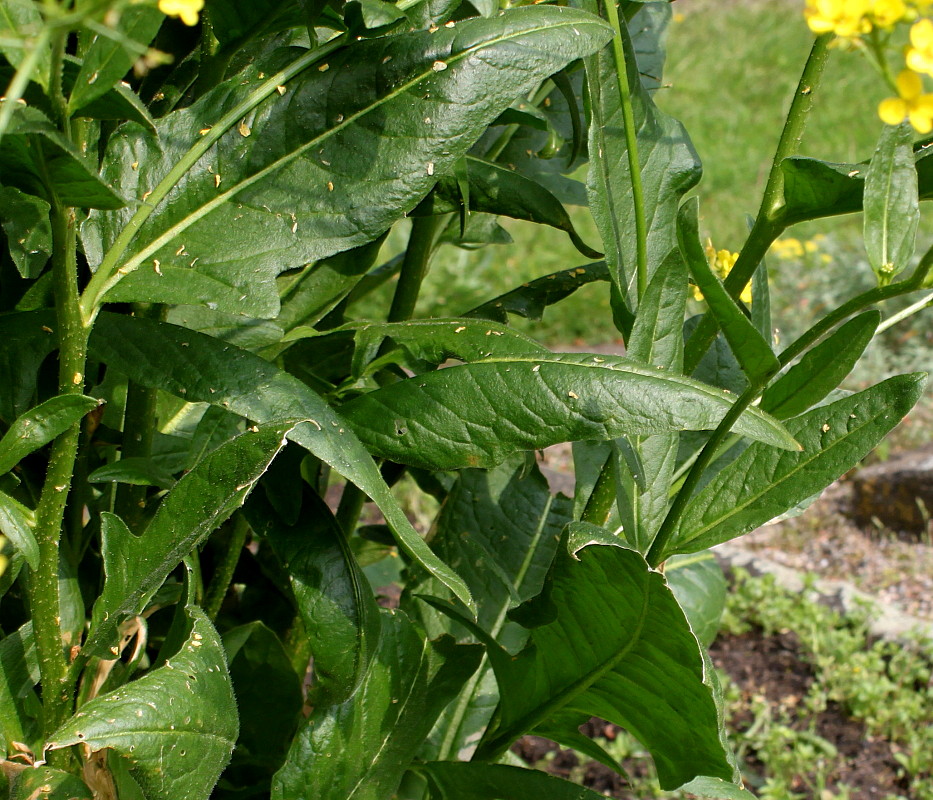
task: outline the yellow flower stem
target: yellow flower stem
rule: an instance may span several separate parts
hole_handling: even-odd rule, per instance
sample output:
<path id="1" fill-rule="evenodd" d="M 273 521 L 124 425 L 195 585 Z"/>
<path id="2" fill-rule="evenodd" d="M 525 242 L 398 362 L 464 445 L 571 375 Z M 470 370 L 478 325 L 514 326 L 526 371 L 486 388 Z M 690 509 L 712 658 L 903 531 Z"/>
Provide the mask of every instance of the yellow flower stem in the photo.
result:
<path id="1" fill-rule="evenodd" d="M 825 66 L 832 34 L 825 34 L 816 38 L 797 86 L 773 160 L 760 208 L 745 244 L 734 267 L 723 284 L 733 298 L 738 298 L 770 246 L 786 228 L 783 218 L 783 193 L 784 183 L 782 162 L 798 151 L 812 105 L 813 97 L 819 86 Z M 685 346 L 684 365 L 686 375 L 692 373 L 716 336 L 718 325 L 711 313 L 707 311 Z"/>
<path id="2" fill-rule="evenodd" d="M 623 118 L 633 199 L 636 235 L 636 267 L 637 295 L 640 300 L 646 288 L 648 279 L 647 266 L 647 225 L 644 207 L 644 195 L 641 177 L 637 138 L 627 64 L 623 43 L 623 35 L 628 36 L 628 32 L 623 33 L 615 0 L 606 0 L 603 4 L 606 17 L 615 32 L 612 42 L 612 50 Z"/>

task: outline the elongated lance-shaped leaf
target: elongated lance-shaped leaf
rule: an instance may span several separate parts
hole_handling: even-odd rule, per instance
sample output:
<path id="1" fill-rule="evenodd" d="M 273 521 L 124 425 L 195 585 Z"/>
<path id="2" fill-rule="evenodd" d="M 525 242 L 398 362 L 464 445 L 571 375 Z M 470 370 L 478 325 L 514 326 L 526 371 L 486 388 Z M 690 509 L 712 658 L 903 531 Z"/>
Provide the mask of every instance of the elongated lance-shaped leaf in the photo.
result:
<path id="1" fill-rule="evenodd" d="M 352 42 L 288 82 L 282 97 L 275 91 L 206 152 L 141 226 L 129 250 L 112 265 L 128 271 L 144 263 L 189 268 L 223 279 L 257 302 L 265 298 L 267 316 L 274 316 L 279 306 L 271 276 L 374 240 L 426 196 L 440 175 L 446 174 L 502 110 L 558 69 L 603 45 L 610 35 L 608 26 L 591 15 L 564 7 L 515 8 L 491 19 L 471 19 L 435 32 L 421 31 Z M 168 115 L 157 123 L 158 139 L 137 125 L 125 125 L 110 139 L 106 177 L 141 202 L 166 177 L 182 155 L 231 109 L 256 91 L 280 64 L 252 65 L 188 108 Z M 82 238 L 95 268 L 129 221 L 132 210 L 120 214 L 96 215 L 85 224 Z M 520 62 L 508 56 L 517 48 L 523 53 Z"/>
<path id="2" fill-rule="evenodd" d="M 394 323 L 367 322 L 363 323 L 351 323 L 324 333 L 328 336 L 343 331 L 353 331 L 355 348 L 350 373 L 358 376 L 377 355 L 381 345 L 387 337 L 417 360 L 436 366 L 451 358 L 466 362 L 474 362 L 496 355 L 549 352 L 546 347 L 528 336 L 498 323 L 467 318 L 434 318 Z M 299 327 L 285 337 L 285 341 L 323 335 L 314 328 Z"/>
<path id="3" fill-rule="evenodd" d="M 25 700 L 39 679 L 37 658 L 31 621 L 0 640 L 0 753 L 5 751 L 8 757 L 14 753 L 10 742 L 30 742 L 32 731 L 28 729 L 30 723 Z M 32 697 L 36 704 L 38 707 L 38 698 Z"/>
<path id="4" fill-rule="evenodd" d="M 864 238 L 870 264 L 881 280 L 888 281 L 905 268 L 913 254 L 920 216 L 918 190 L 918 179 L 912 145 L 913 129 L 909 122 L 895 126 L 885 125 L 868 169 L 864 190 Z"/>
<path id="5" fill-rule="evenodd" d="M 10 427 L 0 441 L 0 475 L 10 471 L 22 458 L 51 441 L 69 428 L 86 414 L 100 404 L 96 398 L 79 395 L 60 395 L 43 402 L 19 417 Z"/>
<path id="6" fill-rule="evenodd" d="M 4 0 L 0 5 L 0 51 L 11 65 L 18 68 L 25 59 L 30 48 L 30 40 L 38 34 L 44 23 L 42 15 L 33 0 Z M 50 50 L 46 48 L 38 54 L 37 66 L 30 77 L 44 87 L 48 86 L 50 57 Z"/>
<path id="7" fill-rule="evenodd" d="M 685 614 L 692 630 L 703 647 L 709 647 L 719 632 L 721 617 L 725 606 L 728 587 L 723 571 L 712 552 L 704 551 L 699 553 L 673 557 L 665 563 L 665 574 L 669 585 Z"/>
<path id="8" fill-rule="evenodd" d="M 866 163 L 855 164 L 827 162 L 811 158 L 793 157 L 784 160 L 781 165 L 784 181 L 784 206 L 781 213 L 782 220 L 789 225 L 808 220 L 860 211 L 863 207 L 864 189 L 868 167 Z M 914 148 L 916 158 L 915 165 L 918 177 L 918 192 L 920 201 L 933 199 L 933 148 L 916 144 Z"/>
<path id="9" fill-rule="evenodd" d="M 507 619 L 507 611 L 539 593 L 557 548 L 561 530 L 570 519 L 570 501 L 561 495 L 551 496 L 547 482 L 534 464 L 525 475 L 525 459 L 516 456 L 493 470 L 465 470 L 460 473 L 437 518 L 432 545 L 436 553 L 462 576 L 478 601 L 478 623 L 512 653 L 522 649 L 527 639 L 527 630 Z M 498 686 L 487 659 L 443 714 L 421 757 L 468 760 L 499 701 Z M 419 602 L 417 609 L 430 637 L 453 632 L 449 619 Z M 434 579 L 418 584 L 416 594 L 438 595 L 442 591 Z"/>
<path id="10" fill-rule="evenodd" d="M 372 458 L 344 420 L 303 383 L 258 356 L 208 336 L 165 323 L 104 313 L 98 318 L 89 345 L 94 355 L 141 385 L 160 388 L 191 402 L 209 402 L 258 422 L 305 419 L 310 421 L 291 430 L 289 436 L 363 490 L 382 510 L 402 549 L 453 591 L 463 601 L 472 606 L 472 599 L 461 579 L 436 557 L 412 526 L 382 478 Z"/>
<path id="11" fill-rule="evenodd" d="M 465 162 L 468 179 L 469 211 L 482 212 L 548 225 L 566 232 L 577 250 L 587 258 L 599 258 L 603 255 L 587 245 L 574 228 L 571 218 L 562 205 L 546 188 L 503 165 L 491 163 L 475 157 L 467 156 Z M 438 214 L 459 212 L 463 205 L 462 189 L 456 176 L 441 178 L 433 192 L 415 210 L 414 214 Z"/>
<path id="12" fill-rule="evenodd" d="M 873 337 L 881 316 L 878 310 L 869 310 L 847 322 L 829 337 L 806 353 L 803 357 L 763 393 L 759 407 L 779 419 L 787 419 L 803 412 L 823 399 L 842 382 L 852 369 Z"/>
<path id="13" fill-rule="evenodd" d="M 266 536 L 288 573 L 304 628 L 311 642 L 315 680 L 309 702 L 317 708 L 343 702 L 358 688 L 368 670 L 379 639 L 380 619 L 372 589 L 350 551 L 346 538 L 327 506 L 316 494 L 305 492 L 300 515 L 293 525 L 286 522 L 261 495 L 254 496 L 248 507 L 248 517 L 254 530 Z"/>
<path id="14" fill-rule="evenodd" d="M 612 439 L 625 434 L 649 434 L 675 430 L 713 430 L 732 403 L 730 395 L 692 380 L 640 365 L 625 358 L 582 354 L 541 354 L 492 358 L 477 363 L 452 367 L 393 384 L 345 403 L 340 412 L 374 453 L 400 462 L 431 469 L 495 466 L 512 452 L 539 449 L 564 441 Z M 749 409 L 737 423 L 734 431 L 785 449 L 798 446 L 780 424 L 756 409 Z"/>
<path id="15" fill-rule="evenodd" d="M 549 800 L 601 800 L 604 795 L 537 770 L 499 764 L 465 763 L 446 761 L 435 761 L 419 766 L 417 771 L 426 774 L 438 800 L 487 800 L 493 796 L 502 800 L 526 800 L 530 797 L 540 797 Z"/>
<path id="16" fill-rule="evenodd" d="M 358 693 L 342 704 L 316 709 L 293 742 L 288 758 L 273 780 L 272 800 L 383 800 L 392 796 L 439 714 L 476 669 L 483 649 L 475 645 L 456 645 L 449 636 L 434 642 L 424 640 L 403 612 L 384 613 L 378 652 Z"/>
<path id="17" fill-rule="evenodd" d="M 895 377 L 860 392 L 787 421 L 787 428 L 803 446 L 802 452 L 782 452 L 755 443 L 719 474 L 691 501 L 677 525 L 667 556 L 675 553 L 694 552 L 734 538 L 754 529 L 822 490 L 846 471 L 856 465 L 907 413 L 920 397 L 926 378 L 923 373 Z"/>
<path id="18" fill-rule="evenodd" d="M 102 551 L 106 576 L 103 590 L 94 606 L 92 628 L 83 649 L 91 654 L 106 654 L 107 649 L 113 647 L 118 625 L 126 616 L 140 613 L 147 602 L 181 560 L 199 543 L 238 508 L 285 443 L 285 434 L 298 423 L 294 421 L 288 424 L 268 424 L 230 440 L 202 460 L 182 478 L 161 503 L 156 514 L 140 536 L 134 536 L 119 517 L 108 513 L 102 515 Z"/>
<path id="19" fill-rule="evenodd" d="M 236 705 L 222 645 L 216 631 L 204 613 L 191 605 L 185 610 L 191 622 L 190 632 L 178 653 L 169 658 L 164 665 L 141 678 L 89 702 L 49 738 L 44 749 L 55 750 L 76 745 L 84 745 L 95 751 L 107 748 L 129 761 L 129 771 L 139 784 L 148 800 L 207 800 L 233 750 L 238 732 Z"/>
<path id="20" fill-rule="evenodd" d="M 16 104 L 0 150 L 0 171 L 4 184 L 15 187 L 26 193 L 36 195 L 51 203 L 54 199 L 48 192 L 53 192 L 59 202 L 67 206 L 86 208 L 117 209 L 125 205 L 123 199 L 95 173 L 90 164 L 71 142 L 61 134 L 42 112 L 32 107 Z"/>
<path id="21" fill-rule="evenodd" d="M 583 544 L 557 556 L 541 595 L 513 612 L 513 618 L 531 628 L 529 646 L 515 657 L 493 644 L 487 650 L 500 685 L 501 701 L 496 727 L 489 730 L 477 753 L 477 761 L 497 754 L 523 733 L 544 730 L 553 739 L 566 727 L 573 732 L 592 715 L 626 727 L 652 754 L 662 789 L 673 789 L 702 774 L 730 780 L 734 773 L 719 737 L 719 725 L 712 687 L 705 682 L 704 664 L 699 645 L 662 575 L 652 570 L 639 553 L 615 544 Z"/>
<path id="22" fill-rule="evenodd" d="M 698 222 L 698 200 L 692 197 L 679 211 L 677 221 L 677 233 L 681 249 L 693 277 L 748 380 L 752 383 L 779 370 L 780 365 L 768 342 L 725 289 L 720 281 L 712 272 L 699 239 Z"/>
<path id="23" fill-rule="evenodd" d="M 68 111 L 72 113 L 84 107 L 109 91 L 114 84 L 123 78 L 154 38 L 165 18 L 158 8 L 136 3 L 123 9 L 117 17 L 116 26 L 110 36 L 96 35 L 84 53 L 82 65 L 73 85 L 68 102 Z"/>
<path id="24" fill-rule="evenodd" d="M 687 274 L 683 258 L 679 252 L 672 251 L 670 255 L 655 271 L 641 300 L 627 350 L 628 356 L 648 366 L 662 367 L 681 374 L 683 366 L 683 324 L 687 295 Z M 620 476 L 622 488 L 628 501 L 630 523 L 623 536 L 635 550 L 646 553 L 668 509 L 670 481 L 676 464 L 679 436 L 676 432 L 633 437 L 630 443 L 640 462 L 640 475 L 629 468 Z"/>
<path id="25" fill-rule="evenodd" d="M 677 246 L 674 223 L 680 199 L 701 177 L 700 161 L 683 126 L 657 108 L 642 81 L 642 70 L 653 81 L 660 80 L 659 59 L 654 58 L 651 68 L 643 70 L 639 63 L 650 57 L 650 49 L 659 50 L 661 37 L 672 13 L 667 5 L 650 3 L 645 5 L 622 32 L 627 75 L 617 76 L 611 48 L 606 48 L 585 59 L 590 115 L 589 149 L 591 164 L 587 182 L 590 206 L 602 239 L 612 278 L 623 298 L 628 298 L 636 278 L 636 228 L 630 168 L 618 80 L 627 80 L 632 99 L 647 230 L 647 264 L 649 277 Z M 642 54 L 636 55 L 629 31 L 642 31 Z M 598 4 L 593 0 L 574 0 L 579 7 L 598 13 Z"/>
<path id="26" fill-rule="evenodd" d="M 46 201 L 32 195 L 24 193 L 13 187 L 0 187 L 0 225 L 5 233 L 10 255 L 16 265 L 21 276 L 28 279 L 38 278 L 50 257 L 52 249 L 51 234 L 51 227 L 49 219 L 50 206 Z"/>
<path id="27" fill-rule="evenodd" d="M 566 270 L 544 276 L 486 302 L 467 312 L 464 316 L 488 319 L 503 323 L 508 323 L 508 313 L 534 320 L 540 320 L 547 306 L 557 303 L 583 286 L 594 281 L 610 281 L 608 266 L 603 262 L 596 262 L 587 265 Z"/>
<path id="28" fill-rule="evenodd" d="M 32 401 L 37 387 L 39 368 L 42 362 L 58 345 L 58 340 L 54 333 L 55 315 L 52 309 L 0 315 L 0 414 L 0 418 L 9 424 L 32 407 Z"/>
<path id="29" fill-rule="evenodd" d="M 6 536 L 23 555 L 30 567 L 34 570 L 38 569 L 39 561 L 39 548 L 33 532 L 35 524 L 35 512 L 3 492 L 0 492 L 0 533 Z"/>

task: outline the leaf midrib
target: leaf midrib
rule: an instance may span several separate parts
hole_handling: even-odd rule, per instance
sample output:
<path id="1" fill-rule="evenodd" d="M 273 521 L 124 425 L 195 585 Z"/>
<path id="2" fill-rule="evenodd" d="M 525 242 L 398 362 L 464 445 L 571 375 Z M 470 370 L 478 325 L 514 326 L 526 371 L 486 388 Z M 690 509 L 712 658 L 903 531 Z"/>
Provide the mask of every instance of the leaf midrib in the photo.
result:
<path id="1" fill-rule="evenodd" d="M 365 108 L 347 117 L 343 121 L 273 162 L 206 203 L 171 227 L 140 251 L 125 261 L 122 267 L 123 274 L 127 274 L 185 230 L 240 192 L 261 180 L 273 172 L 287 165 L 304 153 L 383 105 L 399 97 L 425 80 L 437 74 L 429 64 L 425 70 L 410 81 L 403 84 Z M 590 24 L 589 20 L 536 26 L 510 35 L 504 35 L 478 43 L 447 59 L 448 68 L 478 51 L 554 28 Z"/>

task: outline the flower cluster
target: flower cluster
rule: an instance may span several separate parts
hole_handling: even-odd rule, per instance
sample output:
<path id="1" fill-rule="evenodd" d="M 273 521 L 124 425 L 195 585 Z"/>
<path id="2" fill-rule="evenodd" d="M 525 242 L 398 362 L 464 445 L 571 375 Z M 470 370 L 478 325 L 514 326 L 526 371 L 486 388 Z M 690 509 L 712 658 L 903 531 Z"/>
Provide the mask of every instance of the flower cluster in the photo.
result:
<path id="1" fill-rule="evenodd" d="M 158 5 L 159 10 L 165 15 L 179 17 L 184 24 L 189 26 L 193 26 L 197 24 L 200 12 L 204 6 L 204 0 L 159 0 Z"/>
<path id="2" fill-rule="evenodd" d="M 740 254 L 723 249 L 717 250 L 708 239 L 705 250 L 711 270 L 722 280 L 726 278 L 734 266 Z M 739 298 L 746 304 L 751 303 L 751 284 L 747 284 Z M 694 298 L 699 301 L 703 299 L 703 293 L 694 285 L 693 290 Z"/>
<path id="3" fill-rule="evenodd" d="M 933 0 L 806 0 L 805 15 L 811 30 L 818 34 L 833 33 L 840 43 L 872 51 L 873 61 L 880 66 L 896 96 L 885 99 L 879 106 L 878 114 L 886 124 L 896 125 L 908 120 L 919 133 L 933 132 L 933 94 L 924 93 L 923 75 L 933 77 L 933 21 L 926 14 L 933 9 Z M 910 24 L 909 45 L 904 51 L 905 67 L 894 78 L 887 70 L 887 48 L 890 31 L 900 23 Z"/>

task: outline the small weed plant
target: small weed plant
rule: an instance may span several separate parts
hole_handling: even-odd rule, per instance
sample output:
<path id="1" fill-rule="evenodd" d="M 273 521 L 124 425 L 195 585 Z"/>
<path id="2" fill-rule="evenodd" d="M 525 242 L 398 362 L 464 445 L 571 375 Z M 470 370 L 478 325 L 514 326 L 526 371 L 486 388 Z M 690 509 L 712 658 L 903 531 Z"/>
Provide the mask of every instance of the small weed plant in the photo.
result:
<path id="1" fill-rule="evenodd" d="M 815 37 L 783 123 L 758 212 L 740 252 L 702 242 L 698 222 L 699 159 L 683 126 L 656 107 L 670 7 L 666 2 L 435 0 L 0 0 L 0 515 L 5 540 L 0 590 L 0 765 L 10 798 L 418 800 L 587 799 L 596 793 L 509 761 L 509 747 L 526 732 L 549 737 L 619 770 L 617 759 L 578 730 L 593 715 L 622 726 L 652 758 L 662 790 L 748 799 L 723 723 L 723 699 L 705 648 L 715 630 L 722 580 L 701 552 L 801 505 L 865 456 L 918 401 L 925 376 L 899 374 L 852 394 L 836 390 L 874 336 L 885 303 L 929 289 L 933 252 L 914 256 L 922 200 L 933 195 L 933 150 L 923 138 L 932 128 L 928 2 L 814 0 L 805 7 Z M 793 224 L 861 212 L 870 281 L 789 341 L 775 342 L 765 253 Z M 432 263 L 471 248 L 508 246 L 502 216 L 562 230 L 580 258 L 438 318 L 416 314 Z M 807 158 L 803 130 L 832 50 L 862 50 L 889 90 L 876 151 L 859 164 Z M 627 356 L 551 352 L 511 317 L 533 320 L 585 284 L 600 289 Z M 533 452 L 572 441 L 576 482 L 571 496 L 551 495 Z M 424 535 L 405 516 L 391 488 L 403 479 L 423 494 Z M 586 206 L 593 227 L 577 227 L 565 206 Z M 390 584 L 397 609 L 380 608 L 374 589 Z M 907 55 L 891 43 L 897 29 L 910 33 Z M 367 497 L 382 517 L 360 523 Z"/>

